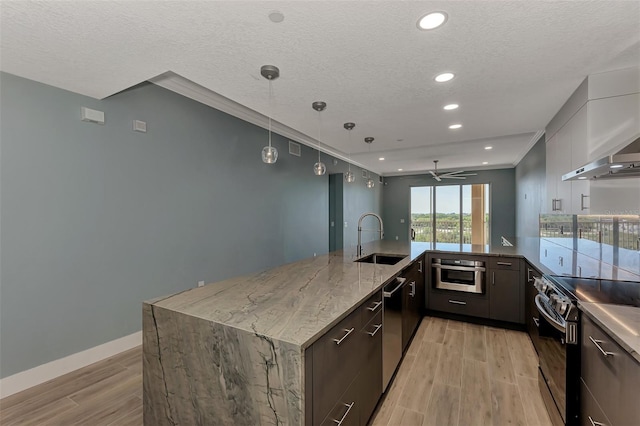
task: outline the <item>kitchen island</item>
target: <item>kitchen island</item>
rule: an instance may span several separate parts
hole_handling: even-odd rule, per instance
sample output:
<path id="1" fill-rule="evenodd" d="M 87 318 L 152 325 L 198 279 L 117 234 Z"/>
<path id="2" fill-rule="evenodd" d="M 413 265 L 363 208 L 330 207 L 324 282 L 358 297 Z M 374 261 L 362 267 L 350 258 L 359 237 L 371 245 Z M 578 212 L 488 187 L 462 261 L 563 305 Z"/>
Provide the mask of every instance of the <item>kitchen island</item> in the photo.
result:
<path id="1" fill-rule="evenodd" d="M 513 239 L 514 246 L 481 246 L 380 241 L 365 246 L 365 253 L 381 253 L 407 256 L 395 265 L 375 264 L 356 262 L 355 251 L 338 251 L 274 268 L 267 271 L 223 281 L 146 302 L 143 306 L 144 384 L 144 421 L 146 425 L 183 424 L 318 424 L 323 420 L 312 417 L 310 399 L 311 389 L 310 348 L 332 328 L 340 328 L 349 317 L 357 316 L 361 305 L 380 292 L 381 288 L 426 252 L 475 254 L 485 256 L 515 256 L 524 258 L 543 273 L 561 275 L 569 262 L 551 262 L 558 244 L 542 239 Z M 621 340 L 621 345 L 634 356 L 638 356 L 636 346 L 623 333 L 615 333 Z M 563 252 L 559 255 L 570 261 L 570 270 L 576 269 L 571 255 Z M 625 270 L 608 269 L 606 275 L 620 276 Z M 358 329 L 366 323 L 358 322 Z"/>
<path id="2" fill-rule="evenodd" d="M 222 281 L 147 302 L 143 306 L 143 343 L 144 421 L 146 425 L 197 424 L 282 424 L 301 425 L 309 422 L 305 408 L 305 393 L 306 379 L 305 350 L 342 320 L 426 250 L 420 246 L 381 241 L 364 246 L 366 254 L 374 252 L 407 256 L 395 265 L 374 264 L 355 262 L 356 254 L 339 251 L 289 264 L 256 274 Z"/>

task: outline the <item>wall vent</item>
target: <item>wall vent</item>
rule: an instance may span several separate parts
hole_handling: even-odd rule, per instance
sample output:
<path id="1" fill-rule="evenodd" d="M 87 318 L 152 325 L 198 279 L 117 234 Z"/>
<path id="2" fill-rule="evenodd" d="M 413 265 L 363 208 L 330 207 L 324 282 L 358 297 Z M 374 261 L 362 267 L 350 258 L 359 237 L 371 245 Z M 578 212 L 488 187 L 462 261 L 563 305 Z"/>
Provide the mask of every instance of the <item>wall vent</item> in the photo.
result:
<path id="1" fill-rule="evenodd" d="M 301 157 L 301 145 L 290 140 L 289 141 L 289 154 L 299 157 Z"/>

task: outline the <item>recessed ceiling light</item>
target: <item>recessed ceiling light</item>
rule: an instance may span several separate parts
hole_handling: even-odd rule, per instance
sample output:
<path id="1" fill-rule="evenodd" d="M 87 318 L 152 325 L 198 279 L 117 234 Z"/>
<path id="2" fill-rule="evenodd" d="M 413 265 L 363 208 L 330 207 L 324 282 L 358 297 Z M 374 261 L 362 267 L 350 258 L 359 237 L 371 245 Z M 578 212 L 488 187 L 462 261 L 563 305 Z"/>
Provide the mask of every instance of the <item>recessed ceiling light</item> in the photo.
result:
<path id="1" fill-rule="evenodd" d="M 585 176 L 580 176 L 582 177 L 578 177 L 578 180 L 585 180 L 588 178 Z"/>
<path id="2" fill-rule="evenodd" d="M 418 28 L 424 30 L 429 30 L 434 29 L 442 25 L 447 21 L 448 15 L 444 12 L 432 12 L 420 18 L 417 23 Z"/>
<path id="3" fill-rule="evenodd" d="M 379 161 L 383 161 L 386 159 L 383 157 L 379 157 Z"/>
<path id="4" fill-rule="evenodd" d="M 491 146 L 485 146 L 484 149 L 486 150 L 490 150 L 494 148 Z"/>
<path id="5" fill-rule="evenodd" d="M 484 165 L 487 165 L 488 163 L 489 162 L 485 161 L 481 163 Z"/>
<path id="6" fill-rule="evenodd" d="M 435 79 L 436 82 L 446 82 L 451 80 L 456 76 L 452 73 L 448 72 L 447 73 L 443 73 L 436 76 Z"/>
<path id="7" fill-rule="evenodd" d="M 623 165 L 619 164 L 613 164 L 615 165 L 611 165 L 610 168 L 613 169 L 623 168 Z"/>
<path id="8" fill-rule="evenodd" d="M 403 171 L 403 169 L 401 168 L 399 168 L 398 171 Z"/>
<path id="9" fill-rule="evenodd" d="M 279 23 L 283 21 L 284 20 L 284 16 L 281 12 L 277 11 L 271 11 L 268 16 L 271 21 L 275 23 Z"/>
<path id="10" fill-rule="evenodd" d="M 460 124 L 453 124 L 449 126 L 449 129 L 458 129 L 462 127 L 462 125 Z"/>
<path id="11" fill-rule="evenodd" d="M 448 104 L 443 107 L 444 110 L 454 110 L 458 108 L 460 106 L 457 104 Z"/>

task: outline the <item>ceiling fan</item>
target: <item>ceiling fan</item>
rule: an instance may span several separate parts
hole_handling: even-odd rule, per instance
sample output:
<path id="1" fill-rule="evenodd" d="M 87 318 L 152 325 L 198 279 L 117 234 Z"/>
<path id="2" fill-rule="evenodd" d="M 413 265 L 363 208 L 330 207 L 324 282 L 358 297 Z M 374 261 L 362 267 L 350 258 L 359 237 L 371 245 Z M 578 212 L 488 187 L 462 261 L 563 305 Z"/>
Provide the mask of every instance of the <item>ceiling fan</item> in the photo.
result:
<path id="1" fill-rule="evenodd" d="M 438 174 L 437 167 L 439 160 L 434 160 L 435 170 L 429 171 L 435 180 L 439 182 L 443 179 L 466 179 L 466 176 L 474 176 L 478 173 L 465 173 L 465 171 L 457 171 L 449 172 L 441 174 Z"/>

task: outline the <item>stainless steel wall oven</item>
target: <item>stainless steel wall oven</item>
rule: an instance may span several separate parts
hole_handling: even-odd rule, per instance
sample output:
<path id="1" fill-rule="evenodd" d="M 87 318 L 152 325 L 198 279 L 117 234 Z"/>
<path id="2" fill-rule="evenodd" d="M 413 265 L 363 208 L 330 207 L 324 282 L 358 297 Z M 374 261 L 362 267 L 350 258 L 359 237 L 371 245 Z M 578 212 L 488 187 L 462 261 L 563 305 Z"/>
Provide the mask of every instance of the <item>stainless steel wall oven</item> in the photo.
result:
<path id="1" fill-rule="evenodd" d="M 483 294 L 485 291 L 484 285 L 485 279 L 485 262 L 479 261 L 452 259 L 432 259 L 432 267 L 434 271 L 434 287 L 440 289 L 459 291 Z"/>

